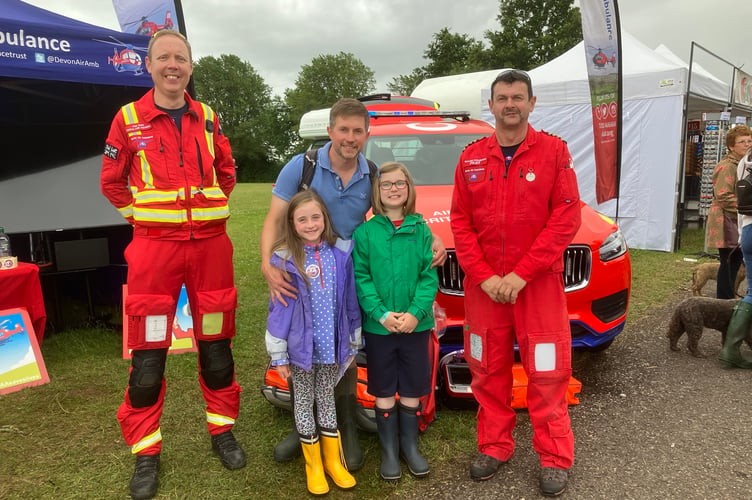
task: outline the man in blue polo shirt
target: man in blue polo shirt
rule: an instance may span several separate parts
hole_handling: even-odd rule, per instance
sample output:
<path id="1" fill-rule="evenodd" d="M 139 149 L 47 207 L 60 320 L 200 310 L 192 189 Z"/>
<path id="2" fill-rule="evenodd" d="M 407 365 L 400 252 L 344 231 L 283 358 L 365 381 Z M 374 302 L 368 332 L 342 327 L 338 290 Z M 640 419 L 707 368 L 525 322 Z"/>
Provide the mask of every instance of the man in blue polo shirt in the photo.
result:
<path id="1" fill-rule="evenodd" d="M 318 150 L 315 170 L 311 186 L 322 198 L 330 213 L 334 229 L 341 238 L 350 239 L 355 229 L 364 221 L 365 215 L 370 208 L 371 182 L 368 164 L 362 152 L 369 134 L 369 114 L 364 105 L 356 99 L 345 98 L 335 102 L 330 111 L 330 122 L 327 128 L 330 142 Z M 265 219 L 261 236 L 261 270 L 269 286 L 272 299 L 287 305 L 285 298 L 295 297 L 297 291 L 282 270 L 271 265 L 272 246 L 282 233 L 282 229 L 290 198 L 299 191 L 305 155 L 299 153 L 282 168 L 273 189 L 269 211 Z M 335 392 L 339 430 L 341 435 L 343 449 L 348 470 L 353 472 L 363 466 L 363 454 L 359 444 L 355 416 L 356 406 L 355 391 L 357 380 L 357 369 L 353 364 L 337 386 Z M 292 433 L 274 448 L 275 461 L 290 461 L 301 453 L 297 432 L 293 429 Z"/>

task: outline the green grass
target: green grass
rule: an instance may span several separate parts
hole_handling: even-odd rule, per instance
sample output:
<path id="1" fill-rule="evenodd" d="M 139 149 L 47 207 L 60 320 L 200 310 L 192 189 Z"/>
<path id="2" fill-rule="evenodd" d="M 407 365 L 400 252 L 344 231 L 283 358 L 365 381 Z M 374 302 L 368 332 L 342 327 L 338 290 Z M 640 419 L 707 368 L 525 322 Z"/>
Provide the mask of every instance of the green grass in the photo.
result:
<path id="1" fill-rule="evenodd" d="M 70 330 L 46 338 L 41 349 L 52 382 L 0 397 L 0 499 L 46 498 L 125 498 L 133 460 L 121 437 L 115 414 L 127 382 L 129 361 L 121 359 L 121 332 L 99 328 Z M 280 465 L 271 460 L 273 446 L 292 428 L 291 415 L 268 404 L 259 393 L 267 360 L 263 340 L 266 319 L 267 289 L 259 270 L 258 239 L 270 198 L 270 184 L 243 184 L 238 186 L 232 198 L 232 216 L 229 230 L 235 246 L 236 281 L 238 289 L 237 335 L 234 346 L 238 380 L 243 388 L 241 413 L 234 432 L 248 453 L 249 465 L 240 471 L 227 472 L 212 455 L 204 422 L 203 403 L 198 386 L 195 353 L 169 356 L 167 368 L 167 395 L 162 427 L 164 445 L 159 498 L 185 499 L 266 498 L 284 499 L 305 497 L 305 478 L 302 460 Z M 684 231 L 682 251 L 673 253 L 632 250 L 633 278 L 630 320 L 661 304 L 689 284 L 690 268 L 696 264 L 682 260 L 686 257 L 696 258 L 702 247 L 702 231 Z M 421 439 L 421 447 L 435 466 L 457 462 L 462 467 L 475 448 L 474 412 L 441 410 L 439 418 Z M 356 474 L 358 485 L 352 493 L 333 491 L 329 498 L 370 498 L 399 497 L 419 491 L 419 483 L 407 475 L 395 487 L 378 480 L 379 448 L 374 435 L 360 436 L 367 458 L 364 469 Z"/>

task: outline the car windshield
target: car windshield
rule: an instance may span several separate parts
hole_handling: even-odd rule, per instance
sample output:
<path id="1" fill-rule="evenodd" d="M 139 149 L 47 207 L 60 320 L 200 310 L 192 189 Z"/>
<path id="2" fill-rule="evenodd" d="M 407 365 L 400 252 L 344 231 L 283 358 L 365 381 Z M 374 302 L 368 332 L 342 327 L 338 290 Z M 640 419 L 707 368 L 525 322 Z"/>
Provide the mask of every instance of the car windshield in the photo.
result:
<path id="1" fill-rule="evenodd" d="M 407 166 L 415 181 L 416 185 L 453 185 L 455 168 L 460 154 L 467 144 L 488 135 L 486 134 L 434 134 L 394 135 L 387 135 L 371 136 L 368 140 L 365 153 L 366 157 L 378 164 L 388 161 L 398 161 Z"/>

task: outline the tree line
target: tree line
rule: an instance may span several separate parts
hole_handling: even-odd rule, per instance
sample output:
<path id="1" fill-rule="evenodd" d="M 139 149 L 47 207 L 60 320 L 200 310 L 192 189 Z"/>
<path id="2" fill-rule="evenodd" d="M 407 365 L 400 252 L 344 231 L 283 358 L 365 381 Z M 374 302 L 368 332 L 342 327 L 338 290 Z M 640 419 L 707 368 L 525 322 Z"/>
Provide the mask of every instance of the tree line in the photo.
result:
<path id="1" fill-rule="evenodd" d="M 272 90 L 250 63 L 230 54 L 202 57 L 195 63 L 193 75 L 196 97 L 213 107 L 221 117 L 223 129 L 230 140 L 238 167 L 239 182 L 271 182 L 293 154 L 301 151 L 304 146 L 297 133 L 300 117 L 310 110 L 326 108 L 342 97 L 356 97 L 374 93 L 376 83 L 374 72 L 351 52 L 315 56 L 311 62 L 302 66 L 292 87 L 285 90 L 282 96 L 273 95 Z M 497 18 L 499 31 L 487 30 L 482 41 L 465 34 L 454 33 L 447 26 L 434 34 L 423 53 L 424 65 L 413 69 L 410 74 L 394 76 L 386 86 L 394 95 L 409 95 L 423 79 L 500 68 L 532 69 L 557 57 L 582 40 L 580 13 L 571 0 L 499 0 L 500 10 Z"/>

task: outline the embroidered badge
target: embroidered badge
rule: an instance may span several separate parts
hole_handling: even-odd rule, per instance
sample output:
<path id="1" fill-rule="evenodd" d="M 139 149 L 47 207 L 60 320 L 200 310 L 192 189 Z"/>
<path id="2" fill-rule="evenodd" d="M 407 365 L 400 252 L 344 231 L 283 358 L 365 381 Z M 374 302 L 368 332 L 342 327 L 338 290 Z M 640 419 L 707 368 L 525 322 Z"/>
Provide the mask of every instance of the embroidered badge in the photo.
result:
<path id="1" fill-rule="evenodd" d="M 139 135 L 135 135 L 130 138 L 133 146 L 140 150 L 146 149 L 151 142 L 154 138 L 153 134 L 148 136 Z"/>
<path id="2" fill-rule="evenodd" d="M 487 162 L 486 157 L 481 159 L 475 159 L 463 160 L 463 171 L 466 182 L 473 183 L 484 181 L 486 176 Z"/>
<path id="3" fill-rule="evenodd" d="M 125 126 L 126 133 L 131 134 L 135 132 L 138 132 L 151 129 L 152 125 L 148 123 L 135 123 L 133 124 L 129 124 Z"/>
<path id="4" fill-rule="evenodd" d="M 117 160 L 118 155 L 119 151 L 118 148 L 109 144 L 106 144 L 104 150 L 104 156 L 105 156 L 113 160 Z"/>

